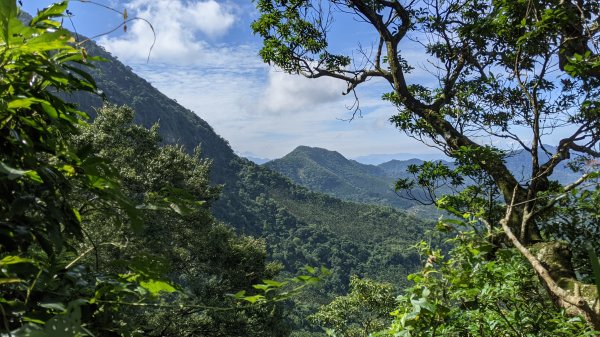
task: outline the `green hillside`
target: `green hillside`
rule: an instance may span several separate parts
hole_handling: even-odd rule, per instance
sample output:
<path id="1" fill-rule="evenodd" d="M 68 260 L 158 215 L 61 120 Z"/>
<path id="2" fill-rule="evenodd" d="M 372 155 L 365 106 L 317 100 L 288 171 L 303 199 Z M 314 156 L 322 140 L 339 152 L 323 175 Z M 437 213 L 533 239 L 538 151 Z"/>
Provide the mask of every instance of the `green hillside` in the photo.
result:
<path id="1" fill-rule="evenodd" d="M 410 177 L 406 171 L 408 166 L 412 164 L 418 165 L 424 163 L 420 159 L 414 159 L 405 161 L 393 160 L 376 166 L 363 164 L 346 158 L 337 152 L 324 149 L 304 146 L 299 146 L 284 157 L 268 162 L 262 165 L 287 177 L 296 183 L 311 190 L 328 194 L 340 199 L 363 203 L 393 207 L 420 218 L 431 219 L 437 219 L 441 213 L 434 207 L 429 205 L 423 205 L 411 199 L 399 196 L 394 190 L 396 179 Z M 419 195 L 418 191 L 415 195 Z"/>
<path id="2" fill-rule="evenodd" d="M 337 152 L 324 149 L 304 146 L 300 146 L 282 158 L 267 162 L 265 166 L 282 174 L 298 184 L 315 191 L 329 194 L 342 199 L 373 204 L 387 205 L 403 209 L 408 209 L 416 204 L 412 202 L 398 197 L 393 190 L 394 176 L 376 166 L 362 164 L 346 158 Z"/>
<path id="3" fill-rule="evenodd" d="M 24 1 L 0 1 L 1 98 L 0 127 L 0 336 L 67 337 L 98 336 L 224 337 L 525 336 L 600 337 L 600 230 L 600 163 L 598 121 L 594 112 L 600 79 L 600 54 L 579 47 L 593 41 L 594 20 L 600 5 L 551 10 L 543 3 L 514 4 L 510 0 L 407 6 L 391 1 L 327 1 L 315 7 L 312 1 L 256 0 L 256 11 L 245 11 L 253 32 L 265 41 L 259 55 L 266 62 L 290 74 L 341 79 L 348 83 L 347 94 L 374 76 L 388 82 L 392 91 L 382 96 L 399 110 L 388 120 L 409 136 L 443 150 L 453 162 L 409 157 L 365 166 L 334 151 L 301 146 L 283 158 L 260 165 L 239 156 L 199 115 L 226 113 L 221 95 L 211 95 L 212 103 L 196 105 L 206 111 L 192 112 L 163 94 L 92 41 L 69 31 L 63 24 L 74 26 L 68 0 L 52 4 L 31 17 L 19 13 Z M 379 33 L 378 51 L 356 64 L 350 54 L 331 54 L 328 35 L 326 29 L 338 13 L 350 14 Z M 424 52 L 444 66 L 428 73 L 439 76 L 433 87 L 406 83 L 404 75 L 414 68 L 403 57 L 399 47 L 404 37 L 414 33 L 457 38 L 423 41 Z M 187 36 L 190 14 L 215 15 L 187 5 L 145 9 L 130 2 L 122 12 L 105 4 L 80 0 L 122 14 L 123 21 L 107 35 L 135 20 L 144 20 L 155 33 L 151 20 L 135 17 L 147 11 L 182 24 L 183 30 L 166 36 Z M 287 111 L 301 97 L 330 101 L 302 89 L 277 99 Z M 273 92 L 305 86 L 269 77 L 257 78 Z M 564 121 L 574 125 L 572 136 L 558 140 L 546 136 L 565 127 Z M 494 138 L 516 139 L 513 150 L 502 149 Z M 227 46 L 241 36 L 236 28 L 236 39 L 220 45 L 220 55 L 230 54 Z M 232 6 L 230 23 L 244 21 Z M 254 111 L 279 128 L 272 115 Z M 259 146 L 273 146 L 273 141 L 263 140 Z M 163 74 L 171 68 L 158 65 Z"/>
<path id="4" fill-rule="evenodd" d="M 203 157 L 212 160 L 212 182 L 223 186 L 220 200 L 213 203 L 213 212 L 217 219 L 233 226 L 238 232 L 264 238 L 270 259 L 281 262 L 285 272 L 295 272 L 304 265 L 325 266 L 332 270 L 333 275 L 323 283 L 318 296 L 311 296 L 303 310 L 310 312 L 318 305 L 324 303 L 337 294 L 345 293 L 348 289 L 349 277 L 354 274 L 392 282 L 398 285 L 406 284 L 406 275 L 421 265 L 418 257 L 410 246 L 423 237 L 426 223 L 393 208 L 345 202 L 330 196 L 312 192 L 295 184 L 283 176 L 235 155 L 226 141 L 215 133 L 209 125 L 195 114 L 159 92 L 148 83 L 95 44 L 89 43 L 86 47 L 89 53 L 103 56 L 107 61 L 98 64 L 92 73 L 108 102 L 129 105 L 136 111 L 135 122 L 148 127 L 156 123 L 160 124 L 159 132 L 164 142 L 181 144 L 190 153 L 197 145 L 201 147 Z M 79 104 L 82 109 L 92 114 L 103 103 L 100 98 L 87 95 L 74 95 L 68 98 Z M 355 163 L 356 181 L 362 179 L 361 164 Z M 380 186 L 386 185 L 382 177 Z M 293 323 L 301 326 L 306 323 Z M 380 171 L 372 166 L 374 172 Z"/>

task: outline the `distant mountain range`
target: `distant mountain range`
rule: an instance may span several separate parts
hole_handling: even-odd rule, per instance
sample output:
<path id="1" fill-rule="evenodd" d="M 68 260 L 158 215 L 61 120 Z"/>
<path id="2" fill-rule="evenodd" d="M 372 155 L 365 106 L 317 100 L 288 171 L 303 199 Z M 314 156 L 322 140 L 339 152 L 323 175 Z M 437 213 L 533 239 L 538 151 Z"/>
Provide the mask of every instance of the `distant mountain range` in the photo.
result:
<path id="1" fill-rule="evenodd" d="M 401 197 L 394 191 L 394 182 L 401 177 L 407 177 L 406 167 L 410 164 L 422 164 L 422 160 L 414 159 L 407 161 L 393 160 L 377 166 L 365 164 L 346 158 L 338 152 L 315 147 L 299 146 L 284 157 L 268 162 L 262 165 L 280 173 L 289 178 L 294 182 L 315 191 L 326 193 L 341 199 L 358 202 L 391 206 L 397 208 L 405 210 L 411 214 L 420 214 L 427 213 L 430 218 L 434 218 L 438 211 L 431 207 L 425 207 L 418 202 Z"/>
<path id="2" fill-rule="evenodd" d="M 366 203 L 387 205 L 407 210 L 416 205 L 416 203 L 399 197 L 393 190 L 393 177 L 385 168 L 393 170 L 395 168 L 388 166 L 381 167 L 363 164 L 346 158 L 338 152 L 314 147 L 300 146 L 282 158 L 266 162 L 264 166 L 282 174 L 298 184 L 313 190 L 329 194 L 342 199 Z"/>
<path id="3" fill-rule="evenodd" d="M 440 154 L 427 154 L 405 153 L 396 153 L 394 154 L 374 154 L 350 158 L 360 163 L 370 165 L 377 165 L 394 160 L 404 161 L 418 158 L 424 160 L 448 160 L 448 157 Z M 242 153 L 238 155 L 247 159 L 255 163 L 260 165 L 275 159 L 263 158 L 256 155 L 252 153 Z"/>
<path id="4" fill-rule="evenodd" d="M 374 166 L 347 159 L 338 153 L 316 148 L 300 147 L 285 157 L 260 166 L 235 154 L 225 139 L 216 134 L 210 125 L 195 114 L 161 93 L 93 42 L 85 44 L 88 54 L 102 56 L 108 61 L 97 63 L 90 72 L 110 103 L 131 106 L 136 112 L 136 122 L 147 127 L 159 122 L 164 143 L 181 144 L 188 152 L 200 145 L 203 157 L 212 160 L 212 182 L 223 186 L 220 200 L 213 204 L 213 213 L 217 219 L 231 225 L 237 232 L 258 237 L 266 244 L 268 259 L 280 262 L 285 273 L 297 273 L 304 265 L 327 266 L 333 274 L 319 287 L 312 288 L 315 294 L 304 296 L 302 305 L 296 308 L 306 312 L 296 317 L 303 317 L 333 297 L 348 292 L 349 279 L 352 274 L 393 283 L 400 287 L 407 285 L 406 275 L 421 266 L 420 258 L 410 246 L 425 238 L 426 229 L 433 227 L 431 221 L 409 215 L 405 210 L 418 214 L 418 206 L 395 195 L 391 188 L 394 180 L 401 176 L 409 162 L 394 160 Z M 76 94 L 66 97 L 93 116 L 96 109 L 105 103 L 99 96 Z M 341 199 L 365 202 L 370 204 L 342 201 Z"/>
<path id="5" fill-rule="evenodd" d="M 427 154 L 405 153 L 396 153 L 394 154 L 375 154 L 360 156 L 353 158 L 356 161 L 365 164 L 373 165 L 377 165 L 394 160 L 403 161 L 414 159 L 418 159 L 430 161 L 435 160 L 448 160 L 448 157 L 442 154 Z"/>
<path id="6" fill-rule="evenodd" d="M 408 165 L 420 165 L 424 163 L 424 158 L 404 160 L 392 160 L 376 165 L 363 164 L 345 157 L 337 152 L 324 149 L 304 146 L 300 146 L 282 158 L 270 161 L 263 165 L 286 176 L 296 183 L 312 190 L 329 194 L 342 199 L 360 202 L 387 205 L 407 210 L 411 213 L 422 215 L 436 215 L 432 208 L 425 208 L 418 203 L 399 197 L 393 190 L 394 182 L 400 178 L 407 178 L 411 177 L 407 172 Z M 531 170 L 531 160 L 529 154 L 518 150 L 507 157 L 506 162 L 509 169 L 515 174 L 516 178 L 527 183 L 523 180 Z M 562 164 L 557 167 L 551 178 L 555 179 L 564 184 L 574 181 L 579 176 Z M 452 168 L 453 163 L 438 158 L 432 160 L 439 160 Z M 550 157 L 546 154 L 541 156 L 541 161 L 546 161 Z M 548 151 L 555 151 L 555 147 L 547 146 Z"/>

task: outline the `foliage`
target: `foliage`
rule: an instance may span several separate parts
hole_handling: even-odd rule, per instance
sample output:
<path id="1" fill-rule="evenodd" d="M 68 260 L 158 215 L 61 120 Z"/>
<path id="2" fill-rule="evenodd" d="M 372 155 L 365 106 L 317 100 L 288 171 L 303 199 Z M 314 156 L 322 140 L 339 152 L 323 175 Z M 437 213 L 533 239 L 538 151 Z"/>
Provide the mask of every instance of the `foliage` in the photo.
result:
<path id="1" fill-rule="evenodd" d="M 400 336 L 590 336 L 595 335 L 580 317 L 570 318 L 562 311 L 553 306 L 535 275 L 523 260 L 519 253 L 510 249 L 492 250 L 492 246 L 483 238 L 471 231 L 461 233 L 451 240 L 454 248 L 445 256 L 438 250 L 433 250 L 425 243 L 421 243 L 418 247 L 429 259 L 422 271 L 408 276 L 415 284 L 406 289 L 403 295 L 399 297 L 399 308 L 392 313 L 395 318 L 389 330 L 381 335 Z M 490 259 L 490 254 L 494 254 L 494 259 Z"/>
<path id="2" fill-rule="evenodd" d="M 317 313 L 309 317 L 312 321 L 321 326 L 327 331 L 328 335 L 351 337 L 366 337 L 383 329 L 391 323 L 391 318 L 390 313 L 395 307 L 395 293 L 394 288 L 391 284 L 383 283 L 379 283 L 369 279 L 363 279 L 353 276 L 350 280 L 350 290 L 348 295 L 337 297 L 330 303 L 320 308 Z"/>
<path id="3" fill-rule="evenodd" d="M 116 104 L 126 104 L 135 110 L 134 122 L 149 128 L 160 120 L 160 127 L 157 131 L 164 144 L 181 144 L 187 153 L 192 153 L 199 143 L 202 147 L 201 158 L 212 160 L 211 180 L 212 184 L 223 184 L 219 199 L 210 203 L 215 217 L 235 228 L 237 232 L 266 238 L 268 259 L 282 262 L 287 273 L 294 273 L 306 265 L 325 266 L 334 274 L 324 280 L 325 291 L 319 293 L 319 297 L 306 295 L 306 300 L 323 304 L 334 294 L 344 294 L 348 288 L 349 277 L 352 273 L 398 284 L 405 282 L 405 276 L 416 267 L 416 255 L 405 247 L 416 242 L 424 233 L 425 223 L 419 219 L 407 216 L 403 212 L 389 208 L 345 202 L 301 188 L 278 174 L 237 157 L 226 141 L 219 137 L 205 121 L 161 93 L 100 47 L 90 41 L 85 44 L 89 54 L 102 56 L 108 61 L 97 64 L 91 73 L 108 100 Z M 90 114 L 95 115 L 94 107 L 102 107 L 102 100 L 94 96 L 75 94 L 68 98 Z"/>
<path id="4" fill-rule="evenodd" d="M 399 286 L 404 285 L 406 276 L 420 264 L 416 255 L 406 248 L 424 235 L 424 226 L 417 220 L 391 208 L 345 202 L 292 185 L 288 180 L 269 170 L 248 164 L 241 173 L 239 185 L 228 186 L 239 194 L 236 199 L 224 194 L 225 201 L 232 203 L 226 216 L 231 219 L 253 217 L 251 221 L 262 224 L 261 228 L 244 228 L 256 232 L 265 238 L 270 258 L 281 263 L 287 273 L 300 269 L 305 265 L 324 265 L 331 271 L 332 275 L 323 280 L 319 287 L 310 287 L 288 304 L 290 311 L 288 318 L 295 333 L 321 331 L 305 318 L 334 297 L 348 292 L 349 276 L 353 274 L 393 283 Z M 234 209 L 233 202 L 245 201 Z"/>
<path id="5" fill-rule="evenodd" d="M 217 227 L 199 247 L 230 237 L 230 246 L 248 248 L 255 252 L 265 249 L 268 260 L 280 262 L 284 269 L 282 277 L 290 278 L 305 265 L 325 266 L 333 273 L 317 286 L 306 287 L 303 292 L 284 304 L 288 311 L 285 315 L 294 329 L 321 330 L 307 322 L 306 317 L 334 296 L 347 292 L 350 274 L 355 274 L 401 285 L 405 283 L 405 276 L 418 267 L 417 255 L 406 248 L 424 235 L 425 222 L 389 208 L 349 203 L 308 191 L 295 185 L 280 175 L 237 157 L 226 142 L 214 132 L 210 126 L 196 115 L 165 96 L 92 41 L 84 43 L 88 55 L 98 55 L 107 60 L 96 64 L 90 71 L 99 88 L 111 103 L 126 104 L 137 112 L 132 116 L 134 123 L 153 130 L 161 140 L 161 144 L 180 144 L 183 151 L 194 156 L 194 149 L 199 143 L 203 149 L 197 156 L 211 161 L 210 180 L 212 184 L 223 184 L 219 200 L 206 200 L 204 207 L 210 207 L 216 219 L 229 225 Z M 93 133 L 110 134 L 110 121 L 103 120 L 106 126 L 102 129 L 87 133 L 98 147 L 105 151 L 104 157 L 130 168 L 120 170 L 125 177 L 124 182 L 139 189 L 129 195 L 139 202 L 145 200 L 140 189 L 148 185 L 143 178 L 130 178 L 145 162 L 153 172 L 148 179 L 153 182 L 164 173 L 146 159 L 131 159 L 132 152 L 155 153 L 146 147 L 133 151 L 124 146 L 132 141 L 122 135 L 103 136 L 101 141 Z M 162 310 L 148 306 L 138 308 L 156 316 L 156 328 L 171 318 L 193 311 L 199 315 L 201 324 L 209 324 L 215 314 L 224 321 L 226 316 L 235 316 L 230 310 L 201 316 L 204 311 L 199 308 L 180 311 L 175 308 Z M 66 98 L 94 117 L 103 104 L 102 99 L 93 95 L 74 93 Z M 96 232 L 103 238 L 97 240 L 105 243 L 112 233 L 122 238 L 114 241 L 120 245 L 126 236 L 130 246 L 124 251 L 135 251 L 131 233 L 121 228 L 117 231 Z M 218 285 L 220 280 L 229 277 L 224 266 L 216 265 L 214 270 L 223 270 L 211 277 L 206 268 L 201 270 L 212 285 Z M 244 245 L 236 244 L 229 227 L 235 228 L 236 232 L 265 238 L 265 243 L 247 238 Z M 228 290 L 232 294 L 245 289 L 250 296 L 255 294 L 247 283 L 240 287 Z M 255 278 L 257 283 L 262 283 L 262 278 L 269 279 L 276 267 L 269 265 L 264 276 Z M 109 249 L 123 249 L 112 245 L 101 245 L 101 262 Z M 157 220 L 162 216 L 153 216 L 147 204 L 143 219 Z M 158 201 L 161 208 L 167 206 L 160 194 L 146 200 Z M 191 236 L 191 229 L 180 236 L 181 241 Z M 120 130 L 133 129 L 133 125 L 121 126 L 115 124 Z M 218 255 L 222 252 L 206 248 L 205 252 Z M 224 329 L 234 330 L 236 325 L 231 323 L 229 329 L 223 322 Z M 118 147 L 121 151 L 108 152 L 111 146 Z M 122 146 L 110 137 L 125 141 Z M 220 294 L 228 292 L 220 288 L 214 292 Z M 160 241 L 158 246 L 163 248 L 167 241 Z M 134 135 L 135 131 L 125 131 L 126 135 Z M 86 257 L 94 258 L 94 249 Z M 228 303 L 232 298 L 226 297 L 222 303 Z M 273 314 L 283 315 L 278 308 Z M 151 128 L 160 120 L 160 127 Z M 154 194 L 158 185 L 152 183 Z M 112 224 L 118 218 L 110 217 Z M 154 245 L 153 241 L 145 247 Z M 270 314 L 265 307 L 264 312 Z"/>
<path id="6" fill-rule="evenodd" d="M 85 50 L 74 46 L 72 36 L 53 18 L 60 17 L 67 6 L 66 2 L 55 4 L 40 12 L 26 25 L 20 21 L 16 1 L 3 1 L 0 6 L 1 104 L 1 144 L 0 209 L 2 220 L 0 227 L 0 241 L 3 331 L 14 334 L 47 336 L 58 327 L 65 327 L 65 334 L 75 336 L 89 333 L 85 327 L 82 309 L 96 286 L 104 285 L 116 294 L 126 292 L 136 294 L 152 292 L 132 280 L 121 280 L 117 278 L 90 280 L 85 278 L 86 268 L 77 263 L 87 253 L 78 251 L 73 243 L 84 238 L 79 202 L 73 195 L 79 194 L 111 205 L 113 209 L 119 209 L 127 223 L 139 229 L 140 217 L 133 204 L 121 193 L 117 177 L 111 167 L 92 153 L 79 151 L 68 142 L 69 136 L 77 133 L 76 126 L 85 124 L 86 114 L 77 110 L 74 105 L 64 102 L 57 94 L 79 90 L 94 92 L 96 87 L 91 77 L 73 65 L 84 65 L 93 58 L 87 57 Z"/>
<path id="7" fill-rule="evenodd" d="M 89 117 L 62 99 L 75 91 L 96 92 L 95 82 L 83 69 L 92 58 L 54 18 L 62 16 L 68 3 L 55 4 L 37 14 L 27 26 L 20 22 L 15 1 L 4 1 L 0 6 L 1 32 L 2 148 L 0 185 L 1 191 L 0 274 L 2 331 L 14 336 L 152 335 L 157 334 L 179 336 L 202 334 L 219 336 L 243 333 L 249 336 L 286 335 L 287 330 L 281 323 L 281 305 L 270 302 L 249 306 L 243 305 L 229 294 L 242 289 L 260 291 L 250 286 L 273 276 L 278 270 L 275 265 L 265 265 L 265 243 L 249 237 L 239 237 L 227 226 L 216 222 L 210 213 L 210 205 L 220 190 L 209 185 L 209 162 L 187 154 L 178 146 L 159 147 L 158 125 L 149 130 L 132 124 L 133 114 L 129 109 L 111 106 L 103 109 L 93 126 L 84 121 Z M 315 278 L 303 279 L 299 276 L 301 282 L 314 282 Z"/>
<path id="8" fill-rule="evenodd" d="M 238 299 L 256 303 L 249 299 L 262 297 L 260 284 L 273 277 L 277 271 L 276 265 L 265 265 L 266 252 L 263 241 L 248 237 L 239 237 L 227 226 L 217 223 L 210 213 L 210 205 L 217 197 L 219 189 L 211 186 L 209 180 L 210 161 L 200 159 L 199 149 L 193 156 L 185 153 L 181 146 L 172 145 L 160 146 L 157 125 L 149 129 L 133 124 L 133 111 L 126 107 L 107 106 L 97 111 L 95 123 L 82 127 L 81 134 L 74 139 L 78 147 L 88 149 L 109 161 L 116 169 L 122 181 L 124 192 L 145 205 L 144 226 L 142 233 L 132 232 L 113 219 L 114 215 L 98 207 L 86 213 L 85 227 L 89 240 L 80 244 L 82 250 L 94 248 L 96 253 L 85 262 L 96 266 L 96 272 L 117 273 L 144 283 L 146 277 L 159 276 L 167 278 L 178 290 L 161 299 L 157 305 L 136 307 L 131 299 L 114 297 L 109 293 L 96 292 L 94 299 L 102 313 L 95 316 L 94 327 L 99 331 L 117 330 L 150 335 L 191 336 L 202 330 L 204 336 L 239 335 L 242 330 L 245 336 L 286 335 L 286 329 L 281 323 L 281 306 L 273 302 L 262 301 L 261 305 L 245 306 Z M 249 292 L 248 296 L 229 296 L 241 290 Z M 284 293 L 278 292 L 276 296 L 285 297 Z M 154 287 L 161 285 L 150 283 Z"/>
<path id="9" fill-rule="evenodd" d="M 592 282 L 592 272 L 588 249 L 589 246 L 595 254 L 600 254 L 600 246 L 592 244 L 595 242 L 600 242 L 600 214 L 597 206 L 600 201 L 600 190 L 598 186 L 590 185 L 588 188 L 580 190 L 574 190 L 570 193 L 566 194 L 559 202 L 557 206 L 556 215 L 549 218 L 542 228 L 546 231 L 547 235 L 569 243 L 573 248 L 575 269 L 582 279 Z"/>

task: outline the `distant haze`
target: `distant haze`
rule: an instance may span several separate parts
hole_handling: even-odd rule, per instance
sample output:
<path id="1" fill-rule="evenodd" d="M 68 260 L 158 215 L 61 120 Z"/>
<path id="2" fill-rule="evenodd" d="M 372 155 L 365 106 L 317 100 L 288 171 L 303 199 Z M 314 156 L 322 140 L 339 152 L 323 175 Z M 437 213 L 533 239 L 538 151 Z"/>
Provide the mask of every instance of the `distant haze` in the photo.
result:
<path id="1" fill-rule="evenodd" d="M 401 161 L 413 159 L 418 159 L 426 161 L 431 160 L 448 160 L 448 157 L 441 154 L 426 154 L 404 153 L 396 153 L 394 154 L 376 154 L 361 156 L 356 157 L 352 159 L 364 164 L 377 165 L 393 160 L 401 160 Z"/>
<path id="2" fill-rule="evenodd" d="M 392 154 L 372 154 L 349 158 L 352 159 L 360 163 L 370 165 L 377 165 L 394 160 L 398 160 L 403 161 L 413 159 L 418 159 L 426 161 L 429 160 L 448 160 L 448 157 L 441 154 L 429 154 L 407 153 L 396 153 Z M 250 152 L 246 152 L 237 154 L 255 163 L 260 165 L 272 160 L 278 159 L 280 158 L 264 158 Z"/>

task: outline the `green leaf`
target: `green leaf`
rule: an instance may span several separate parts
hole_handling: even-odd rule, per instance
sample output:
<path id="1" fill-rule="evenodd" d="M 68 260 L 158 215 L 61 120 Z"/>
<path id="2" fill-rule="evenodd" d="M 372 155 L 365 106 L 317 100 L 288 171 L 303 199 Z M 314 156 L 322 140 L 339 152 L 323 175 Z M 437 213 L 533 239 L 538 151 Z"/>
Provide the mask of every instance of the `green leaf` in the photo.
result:
<path id="1" fill-rule="evenodd" d="M 0 278 L 0 285 L 7 284 L 15 283 L 19 283 L 24 282 L 24 280 L 17 278 Z"/>
<path id="2" fill-rule="evenodd" d="M 33 263 L 33 260 L 24 258 L 18 256 L 14 256 L 11 255 L 3 257 L 0 261 L 0 267 L 8 265 L 23 263 Z"/>
<path id="3" fill-rule="evenodd" d="M 275 287 L 278 288 L 282 287 L 288 283 L 286 282 L 280 282 L 272 280 L 263 280 L 263 282 L 267 285 L 271 287 Z"/>
<path id="4" fill-rule="evenodd" d="M 0 162 L 0 173 L 6 174 L 8 179 L 10 180 L 14 180 L 15 179 L 20 178 L 30 171 L 26 170 L 22 170 L 11 167 L 2 162 Z"/>
<path id="5" fill-rule="evenodd" d="M 590 245 L 587 247 L 588 251 L 592 268 L 593 274 L 594 276 L 597 289 L 597 294 L 600 299 L 600 261 L 592 246 Z"/>
<path id="6" fill-rule="evenodd" d="M 11 109 L 28 108 L 33 104 L 39 103 L 43 103 L 50 104 L 46 101 L 41 99 L 30 97 L 28 98 L 21 98 L 13 100 L 8 103 L 8 109 Z"/>
<path id="7" fill-rule="evenodd" d="M 62 312 L 65 312 L 66 310 L 64 303 L 58 302 L 51 302 L 49 303 L 40 303 L 39 306 L 44 308 Z"/>
<path id="8" fill-rule="evenodd" d="M 0 32 L 4 42 L 8 43 L 10 35 L 10 28 L 9 30 L 11 19 L 16 19 L 17 15 L 17 8 L 15 0 L 4 0 L 0 2 Z"/>
<path id="9" fill-rule="evenodd" d="M 46 8 L 41 11 L 32 19 L 31 24 L 35 24 L 43 20 L 54 17 L 58 17 L 63 16 L 63 14 L 67 8 L 68 4 L 68 1 L 62 1 L 64 2 L 55 3 Z"/>
<path id="10" fill-rule="evenodd" d="M 269 285 L 263 284 L 256 284 L 251 286 L 253 286 L 253 288 L 261 290 L 265 292 L 267 292 L 271 287 Z"/>
<path id="11" fill-rule="evenodd" d="M 72 302 L 68 305 L 66 314 L 56 315 L 47 322 L 44 327 L 44 333 L 46 337 L 79 337 L 86 334 L 82 331 L 81 312 L 80 303 L 76 302 Z"/>
<path id="12" fill-rule="evenodd" d="M 241 298 L 244 300 L 253 304 L 259 301 L 263 301 L 265 298 L 264 296 L 260 295 L 256 295 L 252 296 L 248 296 Z"/>
<path id="13" fill-rule="evenodd" d="M 245 290 L 242 290 L 234 294 L 231 294 L 229 295 L 237 299 L 241 299 L 245 296 L 246 292 Z"/>
<path id="14" fill-rule="evenodd" d="M 158 295 L 162 292 L 172 293 L 177 291 L 173 286 L 168 283 L 164 281 L 156 280 L 144 280 L 146 281 L 141 281 L 140 284 L 143 288 L 147 290 L 153 295 Z"/>

